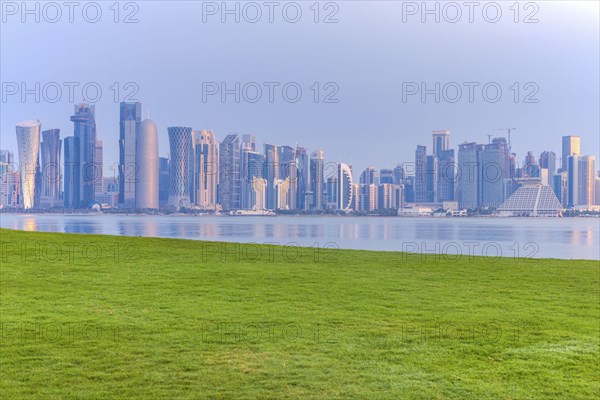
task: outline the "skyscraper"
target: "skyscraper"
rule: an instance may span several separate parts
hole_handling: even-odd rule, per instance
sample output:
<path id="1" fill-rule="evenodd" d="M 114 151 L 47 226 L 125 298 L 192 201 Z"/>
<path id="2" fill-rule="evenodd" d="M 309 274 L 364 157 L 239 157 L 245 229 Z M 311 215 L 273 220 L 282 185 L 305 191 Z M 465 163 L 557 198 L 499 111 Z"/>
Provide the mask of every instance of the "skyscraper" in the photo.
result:
<path id="1" fill-rule="evenodd" d="M 552 177 L 556 172 L 556 154 L 552 151 L 545 151 L 541 153 L 539 160 L 539 164 L 540 168 L 547 168 L 549 177 Z"/>
<path id="2" fill-rule="evenodd" d="M 289 177 L 285 179 L 275 179 L 274 185 L 275 189 L 275 204 L 274 209 L 285 210 L 289 210 L 288 198 L 289 200 L 289 185 L 290 181 Z"/>
<path id="3" fill-rule="evenodd" d="M 34 208 L 35 185 L 37 165 L 38 161 L 40 138 L 40 130 L 41 126 L 39 120 L 22 121 L 16 125 L 16 133 L 19 156 L 22 199 L 22 205 L 24 209 Z"/>
<path id="4" fill-rule="evenodd" d="M 404 183 L 405 177 L 405 172 L 403 166 L 399 164 L 393 169 L 393 183 L 396 185 L 400 185 Z"/>
<path id="5" fill-rule="evenodd" d="M 140 209 L 159 209 L 159 163 L 158 136 L 156 124 L 151 119 L 147 119 L 141 122 L 137 135 L 135 155 L 136 155 L 136 165 L 138 169 L 135 186 L 135 208 Z"/>
<path id="6" fill-rule="evenodd" d="M 103 192 L 103 143 L 101 139 L 97 139 L 95 145 L 94 161 L 95 167 L 94 178 L 95 176 L 95 193 L 99 193 Z"/>
<path id="7" fill-rule="evenodd" d="M 595 180 L 596 176 L 595 165 L 595 157 L 591 155 L 586 155 L 584 156 L 580 156 L 578 162 L 578 188 L 579 192 L 578 194 L 579 206 L 585 206 L 587 209 L 591 209 L 591 206 L 595 204 Z"/>
<path id="8" fill-rule="evenodd" d="M 243 149 L 247 149 L 252 151 L 256 151 L 256 138 L 254 134 L 244 134 L 242 135 L 241 136 L 241 148 Z"/>
<path id="9" fill-rule="evenodd" d="M 250 209 L 257 210 L 266 210 L 266 179 L 254 177 L 252 183 L 252 194 L 250 202 Z"/>
<path id="10" fill-rule="evenodd" d="M 119 204 L 125 208 L 131 208 L 135 207 L 135 185 L 136 177 L 140 170 L 136 163 L 136 137 L 141 121 L 141 103 L 137 102 L 130 103 L 126 102 L 120 102 L 120 126 L 119 149 L 120 153 L 119 158 Z"/>
<path id="11" fill-rule="evenodd" d="M 441 151 L 444 151 L 450 149 L 450 130 L 439 130 L 432 132 L 433 146 L 433 155 L 439 157 Z"/>
<path id="12" fill-rule="evenodd" d="M 77 160 L 79 164 L 79 182 L 75 185 L 79 187 L 79 204 L 72 207 L 88 207 L 94 202 L 95 198 L 96 167 L 95 162 L 96 131 L 95 114 L 95 107 L 83 103 L 74 107 L 75 111 L 73 116 L 70 118 L 74 125 L 74 137 L 78 139 L 74 144 L 78 147 L 79 159 Z"/>
<path id="13" fill-rule="evenodd" d="M 252 150 L 249 147 L 241 150 L 241 203 L 242 201 L 241 208 L 246 209 L 252 209 L 256 206 L 257 196 L 257 187 L 262 188 L 262 183 L 257 181 L 257 179 L 262 179 L 264 167 L 265 159 L 264 155 Z M 260 194 L 258 199 L 259 203 L 263 201 Z M 266 206 L 266 202 L 264 206 L 261 205 L 262 209 Z M 266 201 L 266 196 L 264 199 Z"/>
<path id="14" fill-rule="evenodd" d="M 52 208 L 59 200 L 61 196 L 62 171 L 61 162 L 61 156 L 62 140 L 60 140 L 60 129 L 50 129 L 42 132 L 41 152 L 42 168 L 42 196 L 47 200 Z"/>
<path id="15" fill-rule="evenodd" d="M 362 172 L 359 178 L 359 193 L 358 206 L 359 210 L 364 211 L 368 211 L 373 210 L 377 207 L 377 203 L 374 195 L 377 191 L 374 192 L 372 188 L 373 187 L 377 188 L 379 184 L 380 180 L 379 175 L 373 166 L 369 166 Z"/>
<path id="16" fill-rule="evenodd" d="M 524 161 L 523 168 L 523 177 L 527 177 L 538 178 L 540 177 L 540 168 L 536 161 L 535 157 L 531 151 L 528 151 Z"/>
<path id="17" fill-rule="evenodd" d="M 200 131 L 195 131 L 194 146 L 195 160 L 194 158 L 195 193 L 194 200 L 196 205 L 201 208 L 207 210 L 215 210 L 217 203 L 217 190 L 219 179 L 219 146 L 215 134 L 209 130 L 202 130 Z"/>
<path id="18" fill-rule="evenodd" d="M 279 157 L 280 153 L 277 145 L 265 144 L 264 146 L 265 162 L 263 175 L 267 182 L 267 189 L 266 195 L 267 209 L 276 209 L 275 199 L 276 197 L 275 186 L 275 180 L 280 178 L 280 168 Z"/>
<path id="19" fill-rule="evenodd" d="M 427 161 L 426 146 L 418 145 L 415 154 L 415 203 L 424 203 L 428 201 L 427 186 Z"/>
<path id="20" fill-rule="evenodd" d="M 579 155 L 569 155 L 567 158 L 567 198 L 567 206 L 571 208 L 580 205 L 579 197 L 580 191 L 578 186 L 580 182 L 579 175 Z M 563 145 L 564 143 L 564 137 L 563 139 Z M 563 151 L 564 153 L 564 146 Z"/>
<path id="21" fill-rule="evenodd" d="M 455 184 L 456 186 L 455 177 L 456 172 L 455 169 L 455 154 L 453 149 L 448 149 L 446 150 L 439 150 L 437 157 L 437 201 L 441 202 L 448 201 L 455 201 Z"/>
<path id="22" fill-rule="evenodd" d="M 240 192 L 241 188 L 240 181 L 240 139 L 238 134 L 231 134 L 226 136 L 220 145 L 219 151 L 220 171 L 219 198 L 223 210 L 236 210 L 241 208 L 241 199 Z"/>
<path id="23" fill-rule="evenodd" d="M 169 175 L 170 171 L 169 164 L 169 158 L 163 157 L 159 157 L 159 206 L 163 206 L 167 205 L 169 200 L 170 184 L 170 179 Z"/>
<path id="24" fill-rule="evenodd" d="M 554 175 L 553 174 L 552 187 L 554 192 L 563 207 L 566 208 L 568 205 L 568 175 L 567 171 L 563 171 Z"/>
<path id="25" fill-rule="evenodd" d="M 380 184 L 393 184 L 394 182 L 394 171 L 391 169 L 381 169 L 380 172 Z"/>
<path id="26" fill-rule="evenodd" d="M 433 153 L 433 158 L 427 156 L 427 193 L 428 201 L 433 202 L 454 201 L 455 179 L 455 165 L 454 150 L 450 149 L 450 130 L 432 131 Z"/>
<path id="27" fill-rule="evenodd" d="M 507 193 L 505 189 L 506 186 L 505 179 L 509 179 L 510 162 L 510 158 L 508 146 L 506 139 L 502 137 L 493 139 L 492 143 L 484 145 L 483 149 L 480 153 L 480 166 L 481 170 L 480 174 L 481 190 L 481 206 L 486 207 L 498 207 L 506 200 L 511 193 Z"/>
<path id="28" fill-rule="evenodd" d="M 349 165 L 342 163 L 338 164 L 338 171 L 337 182 L 338 186 L 337 195 L 337 209 L 344 211 L 350 211 L 352 205 L 354 192 L 353 187 L 352 171 Z"/>
<path id="29" fill-rule="evenodd" d="M 458 156 L 458 168 L 456 177 L 457 183 L 457 191 L 459 207 L 463 209 L 476 209 L 480 203 L 480 178 L 479 155 L 483 146 L 472 142 L 470 143 L 464 143 L 459 145 Z"/>
<path id="30" fill-rule="evenodd" d="M 306 210 L 306 195 L 307 191 L 310 191 L 308 184 L 309 180 L 309 175 L 310 165 L 306 149 L 301 147 L 296 147 L 295 152 L 295 161 L 297 169 L 297 193 L 296 208 L 300 210 Z"/>
<path id="31" fill-rule="evenodd" d="M 569 135 L 562 137 L 562 162 L 561 166 L 563 171 L 568 171 L 568 157 L 571 155 L 579 156 L 581 153 L 581 140 L 580 136 Z"/>
<path id="32" fill-rule="evenodd" d="M 1 163 L 10 164 L 14 163 L 14 155 L 12 151 L 8 150 L 0 150 L 0 161 Z"/>
<path id="33" fill-rule="evenodd" d="M 63 193 L 64 207 L 67 208 L 78 208 L 80 205 L 80 185 L 81 187 L 80 167 L 79 138 L 74 136 L 69 136 L 64 139 L 64 189 Z"/>
<path id="34" fill-rule="evenodd" d="M 190 159 L 192 143 L 192 127 L 168 127 L 168 131 L 170 147 L 169 178 L 170 183 L 169 198 L 168 204 L 178 210 L 183 207 L 190 207 L 190 197 L 189 193 L 190 185 Z"/>
<path id="35" fill-rule="evenodd" d="M 438 157 L 434 155 L 426 155 L 426 177 L 425 181 L 426 185 L 426 202 L 438 202 L 438 179 L 439 175 L 438 168 Z"/>
<path id="36" fill-rule="evenodd" d="M 313 209 L 318 210 L 323 210 L 323 194 L 324 172 L 324 154 L 323 150 L 319 149 L 312 153 L 310 161 L 310 174 L 311 190 L 313 194 Z"/>
<path id="37" fill-rule="evenodd" d="M 280 180 L 289 178 L 288 197 L 287 201 L 288 209 L 296 209 L 297 183 L 298 185 L 297 178 L 298 172 L 295 157 L 295 150 L 289 146 L 278 146 L 279 156 L 279 166 L 280 170 L 279 175 Z"/>

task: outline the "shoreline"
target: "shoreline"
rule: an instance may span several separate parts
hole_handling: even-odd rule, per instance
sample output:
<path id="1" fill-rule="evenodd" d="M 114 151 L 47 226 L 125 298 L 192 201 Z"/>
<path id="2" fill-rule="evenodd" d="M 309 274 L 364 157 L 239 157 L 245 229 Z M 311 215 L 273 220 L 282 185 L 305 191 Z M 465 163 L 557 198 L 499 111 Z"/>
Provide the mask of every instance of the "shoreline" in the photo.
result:
<path id="1" fill-rule="evenodd" d="M 411 219 L 502 219 L 515 220 L 513 219 L 553 220 L 565 218 L 583 218 L 587 219 L 591 218 L 600 219 L 600 214 L 582 215 L 564 215 L 560 217 L 548 216 L 509 216 L 487 215 L 454 216 L 448 215 L 411 215 L 403 216 L 399 215 L 357 214 L 255 214 L 238 214 L 234 215 L 226 214 L 204 213 L 113 213 L 91 212 L 6 212 L 0 209 L 0 215 L 31 216 L 50 216 L 54 215 L 59 216 L 88 216 L 93 217 L 108 216 L 173 217 L 199 217 L 197 218 L 210 217 L 244 218 L 253 217 L 297 217 L 340 218 L 388 218 Z"/>
<path id="2" fill-rule="evenodd" d="M 301 245 L 295 242 L 289 242 L 284 244 L 276 242 L 247 242 L 220 240 L 200 238 L 166 237 L 162 236 L 116 235 L 108 233 L 89 233 L 38 231 L 0 227 L 0 233 L 4 231 L 48 235 L 87 237 L 99 236 L 105 239 L 128 239 L 180 241 L 185 244 L 195 242 L 203 246 L 207 245 L 212 246 L 217 245 L 220 251 L 225 251 L 227 245 L 236 246 L 240 256 L 250 247 L 259 248 L 276 248 L 285 251 L 291 249 L 299 251 L 321 251 L 335 253 L 339 251 L 346 252 L 358 252 L 381 253 L 388 255 L 397 254 L 405 263 L 407 258 L 420 257 L 422 262 L 434 260 L 450 264 L 454 261 L 463 261 L 476 262 L 480 260 L 493 263 L 510 261 L 514 262 L 535 263 L 546 261 L 574 261 L 579 262 L 600 261 L 600 259 L 541 257 L 521 257 L 503 255 L 497 256 L 492 256 L 476 254 L 453 253 L 419 252 L 402 251 L 397 249 L 392 250 L 380 249 L 361 249 L 341 247 L 335 242 L 329 242 L 322 246 L 317 247 Z"/>

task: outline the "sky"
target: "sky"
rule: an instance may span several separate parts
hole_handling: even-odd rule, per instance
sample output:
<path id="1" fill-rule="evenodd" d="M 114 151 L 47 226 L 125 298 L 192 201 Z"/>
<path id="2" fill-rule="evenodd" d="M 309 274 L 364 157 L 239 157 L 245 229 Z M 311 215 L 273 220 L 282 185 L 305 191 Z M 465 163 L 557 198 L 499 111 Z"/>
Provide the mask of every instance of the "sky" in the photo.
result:
<path id="1" fill-rule="evenodd" d="M 352 163 L 355 174 L 368 166 L 389 168 L 400 162 L 413 162 L 416 145 L 425 144 L 431 154 L 431 130 L 450 129 L 452 148 L 465 141 L 488 142 L 488 135 L 503 136 L 499 128 L 516 128 L 512 135 L 512 147 L 520 162 L 530 149 L 537 157 L 543 150 L 554 150 L 560 158 L 561 135 L 581 135 L 583 154 L 600 155 L 599 93 L 600 3 L 595 1 L 552 1 L 520 2 L 516 8 L 513 1 L 481 2 L 472 11 L 462 2 L 427 2 L 428 9 L 440 12 L 425 14 L 421 2 L 367 1 L 313 2 L 273 2 L 272 23 L 265 2 L 228 2 L 226 7 L 239 9 L 239 22 L 234 14 L 223 13 L 222 2 L 170 1 L 119 2 L 117 16 L 114 1 L 78 2 L 70 22 L 69 9 L 58 2 L 58 10 L 37 2 L 38 13 L 24 14 L 21 2 L 3 2 L 0 36 L 0 76 L 2 83 L 0 148 L 17 151 L 15 125 L 22 120 L 39 119 L 43 129 L 60 128 L 62 137 L 73 135 L 73 125 L 69 120 L 75 102 L 81 102 L 87 84 L 89 100 L 94 100 L 98 86 L 103 92 L 95 102 L 98 137 L 104 141 L 105 175 L 118 160 L 119 100 L 136 99 L 142 103 L 143 117 L 155 120 L 159 131 L 159 154 L 169 154 L 167 126 L 190 126 L 195 129 L 212 129 L 220 141 L 229 133 L 254 134 L 259 145 L 266 143 L 324 149 L 326 161 Z M 239 103 L 232 92 L 221 98 L 222 87 L 234 92 L 238 82 Z M 72 100 L 67 88 L 74 85 Z M 35 1 L 26 5 L 35 11 Z M 262 96 L 258 99 L 256 88 L 261 88 Z M 24 87 L 32 92 L 22 97 Z M 296 98 L 297 88 L 303 93 Z"/>

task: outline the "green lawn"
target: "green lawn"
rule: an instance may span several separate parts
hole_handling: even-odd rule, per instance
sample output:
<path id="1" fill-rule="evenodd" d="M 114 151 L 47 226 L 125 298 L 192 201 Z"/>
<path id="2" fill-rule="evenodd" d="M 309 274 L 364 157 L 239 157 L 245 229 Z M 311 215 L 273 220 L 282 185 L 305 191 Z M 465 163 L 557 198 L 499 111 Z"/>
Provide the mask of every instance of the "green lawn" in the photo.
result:
<path id="1" fill-rule="evenodd" d="M 220 244 L 181 240 L 21 232 L 2 229 L 1 233 L 1 297 L 0 396 L 4 399 L 125 399 L 252 398 L 477 399 L 591 399 L 600 397 L 600 271 L 598 261 L 461 259 L 452 261 L 388 252 L 304 249 L 283 253 L 281 247 L 227 245 L 224 253 Z"/>

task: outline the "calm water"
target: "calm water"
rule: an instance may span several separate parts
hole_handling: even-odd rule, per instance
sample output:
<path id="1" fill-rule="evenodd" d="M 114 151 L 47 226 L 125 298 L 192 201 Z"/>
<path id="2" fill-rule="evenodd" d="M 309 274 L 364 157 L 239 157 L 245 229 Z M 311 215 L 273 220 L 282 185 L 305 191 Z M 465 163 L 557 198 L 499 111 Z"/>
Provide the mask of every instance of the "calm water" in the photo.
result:
<path id="1" fill-rule="evenodd" d="M 576 259 L 600 259 L 600 220 L 589 218 L 538 219 L 534 218 L 523 219 L 517 218 L 504 219 L 494 218 L 413 218 L 351 217 L 285 217 L 169 216 L 57 215 L 21 215 L 1 214 L 0 227 L 31 231 L 59 232 L 132 236 L 141 236 L 252 243 L 275 243 L 283 245 L 318 246 L 322 247 L 395 251 L 409 251 L 426 253 L 461 254 L 513 257 L 517 254 L 522 257 Z"/>

